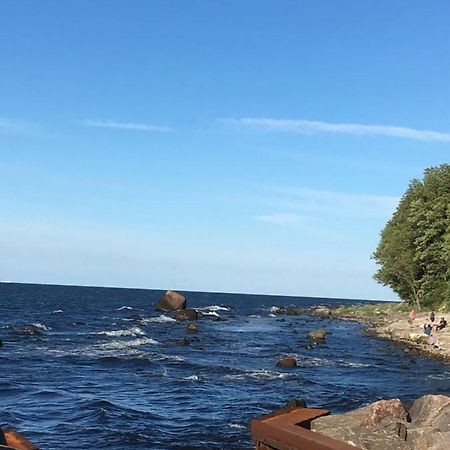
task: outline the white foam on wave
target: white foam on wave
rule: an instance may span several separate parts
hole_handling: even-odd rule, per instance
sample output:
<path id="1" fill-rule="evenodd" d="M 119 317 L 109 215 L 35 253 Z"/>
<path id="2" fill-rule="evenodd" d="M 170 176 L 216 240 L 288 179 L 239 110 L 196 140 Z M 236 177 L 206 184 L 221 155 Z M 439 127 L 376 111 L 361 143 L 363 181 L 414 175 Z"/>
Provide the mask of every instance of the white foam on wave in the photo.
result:
<path id="1" fill-rule="evenodd" d="M 246 429 L 247 427 L 241 424 L 234 423 L 230 423 L 229 426 L 231 428 L 242 429 Z"/>
<path id="2" fill-rule="evenodd" d="M 60 310 L 56 310 L 51 313 L 53 314 L 60 314 L 64 312 L 63 310 L 59 309 Z"/>
<path id="3" fill-rule="evenodd" d="M 97 332 L 91 333 L 93 334 L 100 335 L 104 335 L 112 337 L 127 336 L 141 336 L 145 335 L 145 332 L 143 331 L 138 327 L 131 327 L 133 328 L 118 330 L 114 330 Z"/>
<path id="4" fill-rule="evenodd" d="M 303 368 L 312 367 L 320 367 L 318 366 L 327 367 L 341 367 L 364 368 L 371 367 L 371 364 L 359 363 L 350 361 L 346 361 L 342 359 L 336 360 L 329 359 L 325 358 L 313 357 L 306 358 L 295 354 L 290 354 L 285 357 L 291 357 L 297 360 L 298 367 L 305 367 Z"/>
<path id="5" fill-rule="evenodd" d="M 269 313 L 275 314 L 280 313 L 282 310 L 282 308 L 276 306 L 272 306 L 269 311 L 271 312 Z"/>
<path id="6" fill-rule="evenodd" d="M 133 308 L 129 306 L 122 306 L 118 308 L 117 311 L 126 310 L 132 310 Z"/>
<path id="7" fill-rule="evenodd" d="M 174 322 L 177 320 L 169 316 L 163 314 L 163 315 L 157 317 L 144 319 L 144 322 L 163 323 Z"/>
<path id="8" fill-rule="evenodd" d="M 202 311 L 201 313 L 203 316 L 210 317 L 220 318 L 220 316 L 217 312 L 213 311 L 207 312 L 209 311 Z"/>
<path id="9" fill-rule="evenodd" d="M 50 330 L 51 328 L 41 323 L 32 323 L 31 325 L 41 330 L 46 331 Z"/>
<path id="10" fill-rule="evenodd" d="M 133 340 L 127 341 L 114 341 L 109 343 L 101 344 L 98 347 L 102 349 L 109 350 L 118 350 L 131 348 L 138 347 L 144 345 L 150 344 L 155 345 L 159 344 L 159 342 L 151 338 L 138 338 Z"/>
<path id="11" fill-rule="evenodd" d="M 193 375 L 183 378 L 184 380 L 189 381 L 199 381 L 200 379 L 198 375 Z"/>
<path id="12" fill-rule="evenodd" d="M 202 308 L 201 308 L 198 310 L 205 311 L 210 311 L 214 312 L 221 311 L 229 311 L 230 309 L 231 308 L 227 307 L 216 305 L 213 305 Z"/>
<path id="13" fill-rule="evenodd" d="M 242 373 L 229 375 L 225 375 L 224 378 L 232 380 L 241 380 L 249 377 L 255 379 L 281 379 L 286 378 L 293 375 L 290 373 L 273 371 L 265 369 L 247 369 L 242 371 Z"/>

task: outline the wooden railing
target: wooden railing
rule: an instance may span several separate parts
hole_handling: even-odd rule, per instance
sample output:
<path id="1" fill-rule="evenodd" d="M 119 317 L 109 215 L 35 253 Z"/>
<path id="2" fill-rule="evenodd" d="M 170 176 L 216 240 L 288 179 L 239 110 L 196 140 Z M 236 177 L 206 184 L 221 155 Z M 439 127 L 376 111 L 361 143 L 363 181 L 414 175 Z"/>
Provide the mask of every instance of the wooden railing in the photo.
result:
<path id="1" fill-rule="evenodd" d="M 322 416 L 329 415 L 329 411 L 323 409 L 305 408 L 295 408 L 291 410 L 281 410 L 251 421 L 251 428 L 256 450 L 357 450 L 359 448 L 342 441 L 339 441 L 310 430 L 311 421 Z"/>

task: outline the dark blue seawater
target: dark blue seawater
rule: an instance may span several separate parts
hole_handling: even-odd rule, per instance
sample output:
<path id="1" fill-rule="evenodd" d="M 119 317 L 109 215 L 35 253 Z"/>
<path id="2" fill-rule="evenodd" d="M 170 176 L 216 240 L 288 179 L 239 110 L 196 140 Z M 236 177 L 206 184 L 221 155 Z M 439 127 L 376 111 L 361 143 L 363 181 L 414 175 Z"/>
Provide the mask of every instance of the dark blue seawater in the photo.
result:
<path id="1" fill-rule="evenodd" d="M 310 306 L 332 301 L 323 299 L 200 293 L 186 293 L 189 306 L 220 315 L 222 322 L 208 316 L 198 321 L 200 331 L 195 335 L 186 334 L 186 324 L 171 320 L 170 315 L 154 312 L 153 305 L 163 291 L 148 290 L 0 284 L 0 337 L 5 342 L 0 351 L 0 426 L 7 425 L 23 432 L 44 449 L 237 449 L 252 448 L 248 424 L 250 419 L 273 410 L 291 398 L 305 398 L 309 406 L 325 407 L 334 412 L 342 412 L 382 398 L 398 397 L 408 400 L 430 393 L 450 394 L 450 371 L 447 365 L 408 353 L 399 346 L 364 335 L 362 326 L 357 323 L 303 316 L 273 316 L 271 307 L 289 305 Z M 306 337 L 306 332 L 321 327 L 331 333 L 324 344 L 311 347 Z M 295 369 L 276 368 L 278 358 L 293 355 L 299 360 L 299 367 Z M 42 333 L 38 336 L 22 335 L 15 328 L 35 324 Z M 176 346 L 171 340 L 184 337 L 193 338 L 190 346 Z M 133 313 L 145 317 L 141 324 L 132 320 Z"/>

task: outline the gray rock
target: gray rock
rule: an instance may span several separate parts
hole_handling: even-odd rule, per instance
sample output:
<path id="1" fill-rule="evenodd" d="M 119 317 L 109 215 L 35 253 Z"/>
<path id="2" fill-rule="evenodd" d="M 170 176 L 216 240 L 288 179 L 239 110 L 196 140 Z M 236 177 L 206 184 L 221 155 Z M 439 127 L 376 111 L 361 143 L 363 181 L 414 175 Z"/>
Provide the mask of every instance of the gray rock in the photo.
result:
<path id="1" fill-rule="evenodd" d="M 379 449 L 400 450 L 407 449 L 405 441 L 399 435 L 399 427 L 398 423 L 402 423 L 406 422 L 407 412 L 399 399 L 392 400 L 382 400 L 362 408 L 350 412 L 345 414 L 328 416 L 317 419 L 312 422 L 311 429 L 338 440 L 346 441 L 363 449 L 372 450 Z"/>
<path id="2" fill-rule="evenodd" d="M 450 439 L 450 397 L 439 395 L 428 395 L 416 400 L 409 410 L 409 414 L 399 399 L 389 400 L 383 400 L 345 414 L 328 416 L 314 420 L 311 425 L 311 429 L 336 439 L 346 441 L 363 449 L 372 450 L 448 450 Z"/>

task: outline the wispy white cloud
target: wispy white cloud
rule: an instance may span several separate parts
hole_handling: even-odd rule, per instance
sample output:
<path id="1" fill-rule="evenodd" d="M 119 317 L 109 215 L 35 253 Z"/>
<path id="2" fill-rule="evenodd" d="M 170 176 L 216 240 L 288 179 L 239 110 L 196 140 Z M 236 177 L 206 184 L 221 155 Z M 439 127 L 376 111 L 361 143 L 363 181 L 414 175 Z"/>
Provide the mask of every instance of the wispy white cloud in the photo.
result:
<path id="1" fill-rule="evenodd" d="M 378 195 L 361 193 L 353 193 L 305 188 L 274 188 L 273 193 L 279 195 L 285 206 L 306 211 L 318 213 L 335 214 L 344 215 L 352 217 L 389 217 L 394 211 L 400 199 L 395 196 Z"/>
<path id="2" fill-rule="evenodd" d="M 382 222 L 388 219 L 393 213 L 399 202 L 400 197 L 368 194 L 358 194 L 306 188 L 278 188 L 264 186 L 265 198 L 272 198 L 269 202 L 278 212 L 257 216 L 257 220 L 275 224 L 286 225 L 293 224 L 305 226 L 315 226 L 318 221 L 324 220 L 331 223 L 344 220 L 350 220 L 357 224 L 371 219 Z"/>
<path id="3" fill-rule="evenodd" d="M 17 134 L 31 134 L 39 129 L 39 126 L 33 123 L 27 121 L 8 118 L 6 117 L 0 117 L 0 133 Z"/>
<path id="4" fill-rule="evenodd" d="M 418 129 L 388 125 L 370 125 L 354 123 L 332 123 L 320 121 L 260 118 L 259 118 L 228 118 L 219 120 L 224 124 L 270 131 L 289 133 L 310 134 L 319 133 L 342 134 L 360 136 L 381 136 L 412 139 L 423 141 L 431 141 L 450 142 L 450 132 L 446 132 Z"/>
<path id="5" fill-rule="evenodd" d="M 288 224 L 295 224 L 297 225 L 308 224 L 311 222 L 311 218 L 306 216 L 290 213 L 271 213 L 273 214 L 263 215 L 257 216 L 256 219 L 262 222 L 277 224 L 283 225 Z"/>
<path id="6" fill-rule="evenodd" d="M 86 120 L 82 122 L 84 126 L 100 128 L 106 128 L 124 130 L 138 131 L 151 132 L 168 132 L 173 131 L 173 128 L 168 126 L 163 126 L 152 124 L 147 123 L 129 122 L 120 122 L 112 120 Z"/>

